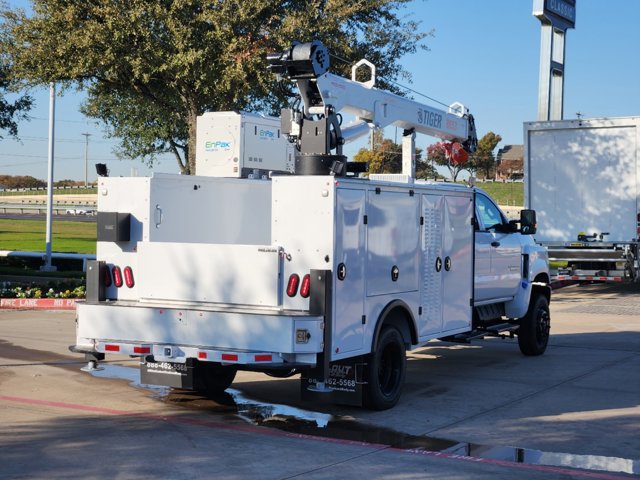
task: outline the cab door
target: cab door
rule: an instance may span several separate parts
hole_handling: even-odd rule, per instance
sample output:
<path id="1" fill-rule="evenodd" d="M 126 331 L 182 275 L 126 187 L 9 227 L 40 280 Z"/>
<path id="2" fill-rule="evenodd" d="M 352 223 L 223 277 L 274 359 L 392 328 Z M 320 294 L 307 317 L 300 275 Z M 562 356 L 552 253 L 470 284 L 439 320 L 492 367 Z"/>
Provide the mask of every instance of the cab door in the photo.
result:
<path id="1" fill-rule="evenodd" d="M 475 302 L 513 297 L 516 293 L 521 279 L 521 246 L 519 233 L 512 231 L 505 216 L 490 198 L 481 193 L 476 193 L 475 270 Z"/>

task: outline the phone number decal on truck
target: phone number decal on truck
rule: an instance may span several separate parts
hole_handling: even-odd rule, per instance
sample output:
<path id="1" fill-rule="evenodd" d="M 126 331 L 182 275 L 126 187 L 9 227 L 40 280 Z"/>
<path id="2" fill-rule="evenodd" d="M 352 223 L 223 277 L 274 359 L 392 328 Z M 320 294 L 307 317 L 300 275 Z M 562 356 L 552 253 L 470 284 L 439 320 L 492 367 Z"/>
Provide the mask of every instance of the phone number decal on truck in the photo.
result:
<path id="1" fill-rule="evenodd" d="M 187 373 L 187 365 L 182 363 L 160 362 L 147 362 L 146 365 L 147 369 L 154 371 L 158 373 L 177 374 L 181 375 Z"/>

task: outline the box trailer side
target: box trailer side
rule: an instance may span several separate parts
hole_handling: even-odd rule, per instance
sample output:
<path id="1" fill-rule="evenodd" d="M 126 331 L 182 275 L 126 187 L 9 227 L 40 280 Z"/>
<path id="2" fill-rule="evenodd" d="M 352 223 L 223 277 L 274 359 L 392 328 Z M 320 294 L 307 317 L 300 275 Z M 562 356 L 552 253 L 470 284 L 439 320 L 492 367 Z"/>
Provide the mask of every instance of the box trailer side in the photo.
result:
<path id="1" fill-rule="evenodd" d="M 524 123 L 525 204 L 538 212 L 538 230 L 536 240 L 547 247 L 550 261 L 553 261 L 552 276 L 555 280 L 606 281 L 640 280 L 638 259 L 640 230 L 640 159 L 638 153 L 640 142 L 640 117 L 625 117 Z"/>
<path id="2" fill-rule="evenodd" d="M 640 162 L 638 158 L 638 147 L 640 143 L 640 117 L 587 119 L 547 122 L 530 122 L 524 124 L 525 192 L 525 204 L 538 212 L 538 232 L 535 239 L 542 242 L 565 241 L 576 241 L 580 232 L 588 235 L 606 233 L 604 239 L 611 242 L 628 242 L 638 238 L 638 229 Z"/>

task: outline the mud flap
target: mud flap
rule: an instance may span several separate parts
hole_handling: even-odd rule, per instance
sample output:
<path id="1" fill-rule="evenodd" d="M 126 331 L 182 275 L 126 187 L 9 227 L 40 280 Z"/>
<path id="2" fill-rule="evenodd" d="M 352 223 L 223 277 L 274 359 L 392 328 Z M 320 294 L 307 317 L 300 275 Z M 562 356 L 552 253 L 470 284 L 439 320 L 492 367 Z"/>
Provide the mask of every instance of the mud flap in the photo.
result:
<path id="1" fill-rule="evenodd" d="M 363 406 L 363 393 L 365 382 L 364 377 L 366 364 L 363 357 L 356 357 L 330 363 L 328 379 L 326 381 L 326 387 L 330 388 L 332 392 L 324 393 L 319 393 L 308 389 L 317 383 L 322 381 L 322 375 L 318 375 L 318 370 L 314 369 L 302 374 L 301 381 L 301 398 L 305 401 L 314 401 L 331 403 L 354 406 Z"/>
<path id="2" fill-rule="evenodd" d="M 186 363 L 163 362 L 155 361 L 152 362 L 142 361 L 140 365 L 140 378 L 141 384 L 166 386 L 176 388 L 193 390 L 195 383 L 195 375 L 193 362 L 189 358 Z"/>

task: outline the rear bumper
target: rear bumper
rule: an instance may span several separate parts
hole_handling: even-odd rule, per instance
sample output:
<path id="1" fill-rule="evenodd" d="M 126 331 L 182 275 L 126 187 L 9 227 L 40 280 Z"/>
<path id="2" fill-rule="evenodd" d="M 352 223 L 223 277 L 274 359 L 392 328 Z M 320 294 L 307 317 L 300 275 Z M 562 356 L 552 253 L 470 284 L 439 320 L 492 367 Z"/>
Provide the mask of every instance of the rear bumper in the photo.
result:
<path id="1" fill-rule="evenodd" d="M 101 353 L 115 353 L 137 356 L 153 355 L 155 359 L 162 361 L 184 362 L 189 358 L 222 363 L 266 366 L 283 363 L 314 364 L 323 347 L 323 317 L 310 315 L 305 312 L 228 308 L 180 308 L 141 304 L 137 302 L 94 303 L 79 303 L 77 310 L 77 331 L 76 348 L 80 351 L 90 350 Z"/>

